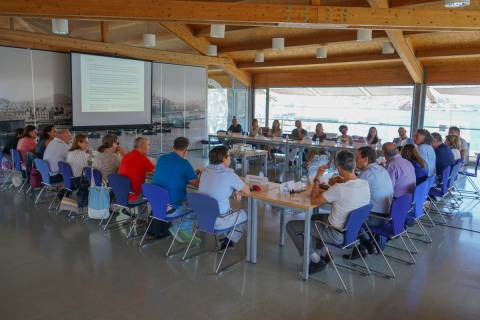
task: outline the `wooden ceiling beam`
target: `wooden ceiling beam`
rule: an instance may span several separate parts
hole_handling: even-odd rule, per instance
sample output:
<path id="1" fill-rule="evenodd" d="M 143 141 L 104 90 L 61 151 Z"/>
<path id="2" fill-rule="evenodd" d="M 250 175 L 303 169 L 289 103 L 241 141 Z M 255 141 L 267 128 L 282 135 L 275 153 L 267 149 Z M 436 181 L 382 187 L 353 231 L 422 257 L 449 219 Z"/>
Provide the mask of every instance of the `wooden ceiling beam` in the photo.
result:
<path id="1" fill-rule="evenodd" d="M 192 29 L 187 25 L 177 23 L 165 22 L 160 25 L 175 35 L 181 40 L 201 54 L 207 55 L 208 51 L 208 48 L 211 43 L 206 39 L 202 37 L 196 37 L 193 33 Z M 221 57 L 229 61 L 227 64 L 222 65 L 222 68 L 230 75 L 234 77 L 247 86 L 251 86 L 252 82 L 252 78 L 249 72 L 237 68 L 235 62 L 227 55 L 222 55 Z"/>
<path id="2" fill-rule="evenodd" d="M 250 26 L 226 26 L 226 30 L 225 31 L 226 37 L 234 36 L 237 34 L 244 34 L 250 32 L 256 32 L 261 31 L 262 27 Z M 210 26 L 206 26 L 199 29 L 194 32 L 195 36 L 200 37 L 210 37 Z"/>
<path id="3" fill-rule="evenodd" d="M 109 23 L 106 21 L 102 21 L 101 24 L 100 29 L 101 27 L 101 41 L 104 42 L 108 42 L 109 34 Z"/>
<path id="4" fill-rule="evenodd" d="M 80 2 L 67 2 L 59 0 L 31 0 L 27 1 L 9 0 L 2 0 L 0 4 L 0 15 L 26 17 L 64 18 L 94 20 L 133 20 L 156 21 L 172 21 L 188 23 L 210 23 L 215 22 L 228 24 L 261 25 L 271 26 L 272 25 L 303 28 L 366 28 L 390 30 L 449 30 L 453 31 L 480 30 L 480 10 L 459 10 L 403 8 L 372 8 L 320 6 L 226 2 L 186 1 L 163 1 L 139 0 L 135 1 L 89 0 L 84 0 Z"/>
<path id="5" fill-rule="evenodd" d="M 227 59 L 219 57 L 213 57 L 173 52 L 144 48 L 136 47 L 120 44 L 107 43 L 95 41 L 76 39 L 62 36 L 34 33 L 19 31 L 12 31 L 5 29 L 0 29 L 0 45 L 7 45 L 37 49 L 43 49 L 64 52 L 69 52 L 76 51 L 89 53 L 106 54 L 114 56 L 133 58 L 159 62 L 205 66 L 213 65 L 218 66 L 222 66 L 231 62 Z"/>
<path id="6" fill-rule="evenodd" d="M 386 30 L 387 35 L 396 51 L 401 58 L 404 64 L 412 78 L 415 83 L 423 83 L 424 79 L 424 71 L 420 61 L 416 58 L 412 48 L 406 40 L 401 30 Z M 369 4 L 374 8 L 389 8 L 389 0 L 368 0 Z"/>

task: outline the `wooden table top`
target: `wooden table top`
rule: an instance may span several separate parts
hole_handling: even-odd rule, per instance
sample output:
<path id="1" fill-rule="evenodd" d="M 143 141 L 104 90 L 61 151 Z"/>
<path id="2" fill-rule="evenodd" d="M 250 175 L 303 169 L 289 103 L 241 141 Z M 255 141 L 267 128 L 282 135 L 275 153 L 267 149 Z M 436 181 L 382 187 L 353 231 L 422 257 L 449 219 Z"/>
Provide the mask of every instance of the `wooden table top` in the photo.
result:
<path id="1" fill-rule="evenodd" d="M 312 185 L 308 186 L 306 191 L 300 193 L 296 193 L 291 195 L 284 195 L 280 193 L 279 188 L 280 184 L 271 182 L 269 182 L 268 190 L 263 190 L 259 192 L 252 192 L 251 197 L 255 199 L 271 203 L 271 204 L 295 208 L 296 209 L 307 210 L 312 209 L 320 207 L 311 203 L 310 196 Z"/>

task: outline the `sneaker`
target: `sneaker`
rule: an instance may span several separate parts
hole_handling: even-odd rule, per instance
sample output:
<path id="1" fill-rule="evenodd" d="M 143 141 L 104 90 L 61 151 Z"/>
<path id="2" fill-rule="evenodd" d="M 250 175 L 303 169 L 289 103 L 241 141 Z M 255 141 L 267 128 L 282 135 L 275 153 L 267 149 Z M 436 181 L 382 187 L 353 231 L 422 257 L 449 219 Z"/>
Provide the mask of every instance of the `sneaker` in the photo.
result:
<path id="1" fill-rule="evenodd" d="M 366 248 L 361 245 L 358 246 L 360 252 L 355 248 L 353 250 L 351 254 L 349 255 L 347 254 L 343 255 L 343 258 L 349 260 L 355 260 L 359 258 L 360 258 L 360 253 L 363 258 L 364 257 L 368 255 L 368 252 Z"/>
<path id="2" fill-rule="evenodd" d="M 326 268 L 327 264 L 323 259 L 316 263 L 315 263 L 311 261 L 309 264 L 309 274 L 313 274 L 324 270 Z"/>
<path id="3" fill-rule="evenodd" d="M 178 225 L 172 225 L 168 230 L 170 234 L 171 234 L 174 238 L 178 228 Z M 176 238 L 176 241 L 182 244 L 186 242 L 185 241 L 180 235 L 180 231 Z"/>
<path id="4" fill-rule="evenodd" d="M 228 247 L 234 247 L 234 242 L 232 241 L 228 241 L 230 240 L 226 237 L 222 240 L 220 250 L 222 251 L 226 249 L 227 247 L 227 243 L 228 245 Z"/>
<path id="5" fill-rule="evenodd" d="M 181 229 L 178 234 L 178 237 L 182 240 L 187 243 L 190 243 L 191 240 L 193 246 L 197 246 L 201 243 L 201 239 L 197 237 L 194 238 L 192 242 L 192 233 L 186 230 L 182 229 Z"/>

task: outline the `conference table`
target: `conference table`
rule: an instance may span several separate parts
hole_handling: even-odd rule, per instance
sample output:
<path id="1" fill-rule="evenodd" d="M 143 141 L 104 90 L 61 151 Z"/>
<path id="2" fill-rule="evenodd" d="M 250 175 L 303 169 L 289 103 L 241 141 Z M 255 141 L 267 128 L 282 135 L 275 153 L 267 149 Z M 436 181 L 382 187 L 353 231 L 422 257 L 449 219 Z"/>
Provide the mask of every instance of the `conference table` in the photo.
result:
<path id="1" fill-rule="evenodd" d="M 309 276 L 310 249 L 311 235 L 311 219 L 313 212 L 318 206 L 311 203 L 310 196 L 312 185 L 309 185 L 305 191 L 298 193 L 285 195 L 280 192 L 280 184 L 269 182 L 268 187 L 261 191 L 257 192 L 252 192 L 248 199 L 247 226 L 247 254 L 246 258 L 247 262 L 255 264 L 257 260 L 258 217 L 258 212 L 257 208 L 259 202 L 266 203 L 284 209 L 294 209 L 305 213 L 303 260 L 302 275 L 302 279 L 308 280 Z M 285 230 L 284 220 L 284 213 L 282 213 L 280 226 L 281 238 L 283 238 Z"/>
<path id="2" fill-rule="evenodd" d="M 212 134 L 208 135 L 208 149 L 209 151 L 214 141 L 228 141 L 246 144 L 264 145 L 268 145 L 283 149 L 287 160 L 288 161 L 291 150 L 299 149 L 301 155 L 305 149 L 320 150 L 325 150 L 331 153 L 332 157 L 340 150 L 348 150 L 352 151 L 364 146 L 371 146 L 378 154 L 382 154 L 381 145 L 370 145 L 363 143 L 343 144 L 330 140 L 325 140 L 321 142 L 313 141 L 309 137 L 302 140 L 293 140 L 284 138 L 274 137 L 273 138 L 262 136 L 251 137 L 246 135 L 236 134 L 218 133 L 220 134 Z M 297 168 L 301 170 L 301 161 L 297 161 Z M 284 171 L 287 171 L 287 166 L 284 166 Z"/>
<path id="3" fill-rule="evenodd" d="M 241 158 L 242 160 L 242 175 L 244 178 L 247 174 L 248 163 L 248 159 L 253 158 L 263 157 L 264 167 L 264 174 L 266 175 L 268 171 L 268 151 L 264 150 L 256 149 L 252 149 L 248 150 L 239 150 L 233 151 L 231 152 L 231 156 L 235 158 Z"/>

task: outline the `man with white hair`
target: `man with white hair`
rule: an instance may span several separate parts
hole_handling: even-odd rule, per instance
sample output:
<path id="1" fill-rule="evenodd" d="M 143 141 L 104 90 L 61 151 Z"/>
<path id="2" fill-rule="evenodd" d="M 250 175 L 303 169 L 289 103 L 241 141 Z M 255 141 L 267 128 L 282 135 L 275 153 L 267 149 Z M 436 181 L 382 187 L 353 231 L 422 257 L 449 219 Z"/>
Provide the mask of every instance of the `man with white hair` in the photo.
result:
<path id="1" fill-rule="evenodd" d="M 65 161 L 69 150 L 72 137 L 71 132 L 67 129 L 58 130 L 56 136 L 47 146 L 44 153 L 43 160 L 47 161 L 49 165 L 52 176 L 59 174 L 58 162 Z"/>

